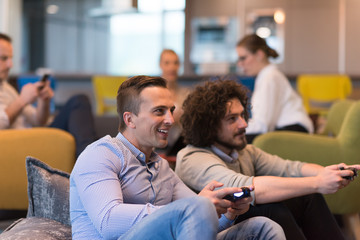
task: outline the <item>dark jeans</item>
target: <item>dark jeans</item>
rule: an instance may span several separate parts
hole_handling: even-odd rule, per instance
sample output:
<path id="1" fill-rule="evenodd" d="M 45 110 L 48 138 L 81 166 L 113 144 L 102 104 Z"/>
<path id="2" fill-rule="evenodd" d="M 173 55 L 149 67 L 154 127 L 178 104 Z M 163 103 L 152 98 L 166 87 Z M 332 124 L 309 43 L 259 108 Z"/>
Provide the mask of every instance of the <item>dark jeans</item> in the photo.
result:
<path id="1" fill-rule="evenodd" d="M 285 233 L 287 239 L 292 240 L 302 240 L 306 239 L 311 240 L 341 240 L 345 238 L 338 225 L 334 217 L 331 213 L 322 195 L 320 194 L 312 194 L 291 199 L 277 203 L 259 204 L 255 206 L 251 206 L 250 210 L 237 218 L 236 223 L 255 216 L 264 216 L 269 218 L 281 225 Z"/>
<path id="2" fill-rule="evenodd" d="M 75 139 L 76 143 L 76 157 L 91 143 L 96 140 L 95 126 L 90 103 L 88 97 L 84 95 L 76 95 L 69 99 L 64 106 L 60 109 L 59 113 L 55 116 L 54 120 L 49 127 L 58 128 L 67 131 L 73 135 Z"/>
<path id="3" fill-rule="evenodd" d="M 279 128 L 276 128 L 275 131 L 292 131 L 303 132 L 308 133 L 308 132 L 303 126 L 298 124 L 293 124 L 295 125 L 290 125 Z M 246 134 L 247 143 L 250 144 L 252 143 L 255 138 L 256 137 L 262 133 L 258 133 L 256 134 Z"/>

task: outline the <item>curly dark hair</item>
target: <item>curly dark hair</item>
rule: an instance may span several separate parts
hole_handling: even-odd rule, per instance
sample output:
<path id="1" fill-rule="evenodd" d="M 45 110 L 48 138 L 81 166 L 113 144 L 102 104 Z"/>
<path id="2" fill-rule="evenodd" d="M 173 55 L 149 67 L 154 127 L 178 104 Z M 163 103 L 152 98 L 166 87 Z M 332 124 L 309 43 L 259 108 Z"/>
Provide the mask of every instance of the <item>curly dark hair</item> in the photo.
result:
<path id="1" fill-rule="evenodd" d="M 198 147 L 209 147 L 215 142 L 217 135 L 217 130 L 220 126 L 221 121 L 225 116 L 227 108 L 226 105 L 228 101 L 234 98 L 239 99 L 244 109 L 245 120 L 247 121 L 249 117 L 248 89 L 235 81 L 218 79 L 214 81 L 208 81 L 203 85 L 197 86 L 192 93 L 189 94 L 183 104 L 183 108 L 184 112 L 180 119 L 183 129 L 183 133 L 186 144 L 191 144 Z"/>

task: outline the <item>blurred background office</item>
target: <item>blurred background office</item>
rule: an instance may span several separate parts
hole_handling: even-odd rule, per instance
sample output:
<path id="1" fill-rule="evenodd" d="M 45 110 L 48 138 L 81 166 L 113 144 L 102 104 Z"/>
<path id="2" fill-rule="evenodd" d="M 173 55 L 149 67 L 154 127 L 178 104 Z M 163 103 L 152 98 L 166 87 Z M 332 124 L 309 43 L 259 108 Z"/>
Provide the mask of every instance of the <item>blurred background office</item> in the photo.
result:
<path id="1" fill-rule="evenodd" d="M 360 100 L 360 29 L 358 25 L 360 21 L 360 0 L 198 0 L 0 0 L 0 31 L 12 36 L 14 49 L 13 66 L 10 76 L 10 83 L 16 84 L 19 77 L 50 72 L 56 81 L 55 94 L 55 104 L 60 107 L 73 95 L 81 93 L 88 96 L 94 109 L 94 115 L 100 115 L 96 104 L 97 98 L 92 80 L 119 76 L 119 83 L 130 76 L 141 74 L 160 76 L 159 57 L 162 49 L 172 49 L 178 54 L 180 61 L 178 82 L 180 86 L 190 87 L 210 76 L 227 75 L 232 74 L 244 82 L 243 73 L 237 65 L 236 42 L 245 35 L 255 33 L 264 38 L 268 44 L 278 52 L 279 56 L 274 62 L 289 80 L 292 86 L 298 91 L 297 78 L 305 74 L 345 74 L 350 80 L 351 87 L 346 87 L 345 97 Z M 103 117 L 101 121 L 103 131 L 98 131 L 98 137 L 110 131 L 115 135 L 117 130 L 117 122 Z"/>
<path id="2" fill-rule="evenodd" d="M 360 17 L 355 10 L 360 8 L 360 0 L 294 0 L 290 1 L 278 0 L 229 0 L 225 1 L 209 0 L 79 0 L 0 0 L 0 31 L 12 35 L 14 48 L 14 66 L 11 72 L 10 82 L 15 83 L 19 77 L 50 72 L 56 80 L 56 85 L 54 101 L 56 106 L 61 106 L 73 95 L 81 93 L 88 95 L 96 115 L 99 104 L 92 79 L 97 76 L 119 76 L 126 77 L 139 74 L 154 75 L 161 75 L 158 59 L 162 49 L 172 49 L 179 55 L 180 65 L 178 82 L 180 86 L 190 87 L 210 76 L 234 75 L 252 90 L 254 79 L 245 79 L 242 71 L 237 65 L 236 42 L 246 34 L 255 33 L 266 39 L 267 44 L 279 53 L 279 57 L 273 61 L 287 77 L 296 90 L 296 79 L 303 74 L 344 74 L 350 77 L 352 89 L 345 95 L 349 98 L 360 99 L 360 61 L 358 57 L 360 50 L 358 42 L 360 31 L 356 23 L 360 21 Z M 111 126 L 114 121 L 102 125 Z M 316 116 L 313 121 L 317 124 Z"/>
<path id="3" fill-rule="evenodd" d="M 79 89 L 92 95 L 91 85 L 85 84 L 91 75 L 98 74 L 131 76 L 137 74 L 160 75 L 160 70 L 157 60 L 162 49 L 169 48 L 177 52 L 181 60 L 180 79 L 191 80 L 193 76 L 219 75 L 233 73 L 242 74 L 236 66 L 236 56 L 235 47 L 237 40 L 248 33 L 256 32 L 267 39 L 267 42 L 279 52 L 280 56 L 276 62 L 281 70 L 292 80 L 300 73 L 345 73 L 351 75 L 353 80 L 358 80 L 360 75 L 359 60 L 360 48 L 358 42 L 360 31 L 357 24 L 360 20 L 356 10 L 360 8 L 360 1 L 356 0 L 294 0 L 290 1 L 276 0 L 229 0 L 225 1 L 209 0 L 174 0 L 170 1 L 158 0 L 37 0 L 0 0 L 0 31 L 10 34 L 14 40 L 14 62 L 13 75 L 35 72 L 38 68 L 48 68 L 56 75 L 59 82 L 55 99 L 60 105 L 72 94 L 68 89 L 75 91 Z M 354 88 L 353 94 L 358 94 L 358 90 Z"/>
<path id="4" fill-rule="evenodd" d="M 157 60 L 162 49 L 167 48 L 175 50 L 183 61 L 179 74 L 189 80 L 192 76 L 217 75 L 233 73 L 241 75 L 241 71 L 236 66 L 236 57 L 235 46 L 237 41 L 246 34 L 255 32 L 265 38 L 269 44 L 279 52 L 280 57 L 276 62 L 281 70 L 292 79 L 301 73 L 345 73 L 351 76 L 353 80 L 359 80 L 360 70 L 358 56 L 360 52 L 358 41 L 360 37 L 360 30 L 357 25 L 360 20 L 356 10 L 360 8 L 360 0 L 294 0 L 290 1 L 276 0 L 229 0 L 225 1 L 209 0 L 174 0 L 170 1 L 160 0 L 71 0 L 0 0 L 0 31 L 10 34 L 14 40 L 14 67 L 12 74 L 16 75 L 35 72 L 38 68 L 46 68 L 51 70 L 62 84 L 58 85 L 56 100 L 61 103 L 71 93 L 61 90 L 69 84 L 73 90 L 79 87 L 84 91 L 91 91 L 91 86 L 84 86 L 84 81 L 94 74 L 120 75 L 127 76 L 138 74 L 160 75 L 160 71 Z M 356 88 L 354 94 L 359 93 Z"/>

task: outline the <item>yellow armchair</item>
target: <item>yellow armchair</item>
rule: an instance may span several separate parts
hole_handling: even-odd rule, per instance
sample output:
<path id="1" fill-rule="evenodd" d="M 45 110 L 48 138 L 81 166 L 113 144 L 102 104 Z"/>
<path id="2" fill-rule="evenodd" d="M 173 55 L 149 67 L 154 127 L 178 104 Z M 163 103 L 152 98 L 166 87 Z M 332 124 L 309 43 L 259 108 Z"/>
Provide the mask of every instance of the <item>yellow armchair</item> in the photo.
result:
<path id="1" fill-rule="evenodd" d="M 75 162 L 75 141 L 72 135 L 65 131 L 53 128 L 34 128 L 17 130 L 12 129 L 6 130 L 0 130 L 0 159 L 1 163 L 0 172 L 0 210 L 26 210 L 28 206 L 27 193 L 27 180 L 25 164 L 25 160 L 26 156 L 33 156 L 56 168 L 70 173 Z"/>
<path id="2" fill-rule="evenodd" d="M 92 77 L 92 82 L 93 88 L 96 101 L 96 114 L 99 115 L 109 114 L 112 115 L 117 115 L 116 103 L 116 99 L 117 93 L 119 87 L 123 82 L 127 80 L 127 77 L 119 76 L 103 76 L 97 75 Z"/>
<path id="3" fill-rule="evenodd" d="M 352 84 L 350 79 L 347 75 L 341 74 L 303 74 L 298 76 L 296 84 L 297 84 L 297 89 L 302 97 L 305 108 L 309 114 L 315 114 L 326 115 L 329 110 L 330 106 L 337 100 L 341 99 L 345 99 L 351 93 L 352 89 Z"/>

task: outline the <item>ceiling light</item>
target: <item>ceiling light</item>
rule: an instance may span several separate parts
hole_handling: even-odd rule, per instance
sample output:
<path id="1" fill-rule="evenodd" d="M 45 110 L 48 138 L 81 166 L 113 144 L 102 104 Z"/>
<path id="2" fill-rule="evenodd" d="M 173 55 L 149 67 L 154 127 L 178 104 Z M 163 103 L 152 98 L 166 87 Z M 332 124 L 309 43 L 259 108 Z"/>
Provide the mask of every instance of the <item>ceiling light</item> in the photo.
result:
<path id="1" fill-rule="evenodd" d="M 59 8 L 57 5 L 48 5 L 46 10 L 48 14 L 56 14 L 58 12 Z"/>
<path id="2" fill-rule="evenodd" d="M 278 10 L 276 11 L 275 11 L 274 15 L 274 19 L 277 24 L 283 24 L 285 21 L 285 14 L 282 10 Z"/>
<path id="3" fill-rule="evenodd" d="M 267 27 L 261 27 L 257 29 L 256 32 L 257 35 L 262 38 L 266 38 L 270 36 L 271 34 L 271 30 Z"/>

